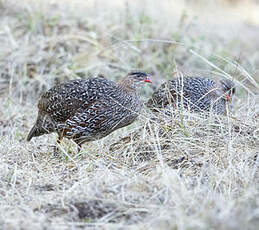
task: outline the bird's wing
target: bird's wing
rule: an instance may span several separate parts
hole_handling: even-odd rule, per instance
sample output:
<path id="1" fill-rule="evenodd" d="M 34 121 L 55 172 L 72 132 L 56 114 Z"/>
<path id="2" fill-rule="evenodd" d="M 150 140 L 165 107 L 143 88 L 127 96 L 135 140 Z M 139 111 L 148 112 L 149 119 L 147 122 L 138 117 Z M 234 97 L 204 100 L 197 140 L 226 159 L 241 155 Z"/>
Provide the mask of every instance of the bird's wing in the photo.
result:
<path id="1" fill-rule="evenodd" d="M 184 98 L 188 98 L 189 94 L 183 89 L 181 87 L 182 84 L 177 80 L 179 79 L 175 79 L 170 81 L 169 81 L 161 85 L 159 89 L 154 93 L 147 103 L 147 106 L 151 108 L 154 107 L 160 108 L 164 108 L 169 104 L 174 105 L 181 95 Z"/>
<path id="2" fill-rule="evenodd" d="M 80 108 L 85 110 L 89 107 L 94 104 L 102 98 L 102 93 L 100 93 L 100 88 L 110 87 L 111 84 L 112 83 L 105 79 L 89 79 L 85 81 L 81 80 L 76 80 L 67 82 L 54 87 L 42 95 L 38 105 L 39 110 L 43 111 L 50 115 L 55 121 L 60 122 L 64 122 L 71 117 L 77 113 Z"/>
<path id="3" fill-rule="evenodd" d="M 148 108 L 161 108 L 165 107 L 168 103 L 167 96 L 167 88 L 168 84 L 167 83 L 163 83 L 157 91 L 156 90 L 146 104 Z"/>
<path id="4" fill-rule="evenodd" d="M 83 103 L 86 104 L 90 103 L 90 97 L 86 95 L 82 96 L 83 90 L 80 86 L 79 81 L 69 81 L 71 82 L 64 83 L 56 86 L 52 88 L 43 94 L 40 99 L 38 105 L 39 110 L 48 114 L 52 117 L 55 121 L 62 122 L 66 120 L 77 111 L 77 109 L 81 107 Z"/>
<path id="5" fill-rule="evenodd" d="M 112 129 L 114 124 L 115 119 L 113 119 L 115 111 L 114 109 L 114 104 L 105 100 L 95 102 L 90 105 L 86 108 L 82 107 L 74 114 L 66 120 L 65 124 L 60 126 L 59 129 L 63 129 L 62 130 L 63 135 L 73 137 L 74 139 L 83 136 L 88 136 L 90 137 L 106 131 Z"/>

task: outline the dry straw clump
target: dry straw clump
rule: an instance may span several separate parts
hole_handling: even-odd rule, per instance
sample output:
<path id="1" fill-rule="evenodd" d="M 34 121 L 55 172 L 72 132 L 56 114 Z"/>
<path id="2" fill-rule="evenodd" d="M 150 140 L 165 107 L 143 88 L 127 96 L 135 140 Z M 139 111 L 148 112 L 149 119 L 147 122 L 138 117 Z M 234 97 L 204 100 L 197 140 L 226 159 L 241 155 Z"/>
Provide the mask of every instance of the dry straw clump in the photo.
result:
<path id="1" fill-rule="evenodd" d="M 259 160 L 258 85 L 259 47 L 256 15 L 242 11 L 242 19 L 237 17 L 240 9 L 258 9 L 249 0 L 229 8 L 227 3 L 223 8 L 213 1 L 207 1 L 206 13 L 202 6 L 204 1 L 187 1 L 145 1 L 135 2 L 119 1 L 106 2 L 98 0 L 92 3 L 81 1 L 12 1 L 0 1 L 0 149 L 0 226 L 4 229 L 234 229 L 257 229 L 259 222 L 259 187 L 258 174 Z M 182 72 L 190 74 L 233 80 L 236 85 L 236 93 L 226 115 L 200 114 L 187 111 L 164 110 L 155 114 L 146 109 L 140 115 L 139 120 L 129 127 L 117 131 L 102 140 L 86 144 L 81 152 L 77 153 L 75 144 L 65 140 L 59 147 L 59 155 L 53 155 L 53 147 L 56 139 L 55 135 L 45 135 L 26 144 L 25 138 L 36 116 L 36 104 L 40 95 L 55 84 L 66 80 L 94 76 L 100 73 L 113 80 L 118 80 L 124 73 L 137 68 L 152 72 L 154 85 L 143 92 L 142 97 L 146 102 L 156 87 L 173 76 L 173 72 Z"/>

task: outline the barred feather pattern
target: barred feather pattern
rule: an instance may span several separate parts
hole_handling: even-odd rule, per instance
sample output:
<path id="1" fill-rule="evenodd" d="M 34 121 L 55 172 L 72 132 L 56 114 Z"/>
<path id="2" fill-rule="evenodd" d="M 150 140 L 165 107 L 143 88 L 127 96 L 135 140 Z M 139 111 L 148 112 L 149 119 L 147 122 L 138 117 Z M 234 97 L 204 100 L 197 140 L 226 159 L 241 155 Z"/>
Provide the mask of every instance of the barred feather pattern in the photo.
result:
<path id="1" fill-rule="evenodd" d="M 103 78 L 92 78 L 85 80 L 74 80 L 55 86 L 42 95 L 38 104 L 38 116 L 35 124 L 27 138 L 29 142 L 32 137 L 42 135 L 48 133 L 57 132 L 60 138 L 65 137 L 72 139 L 79 145 L 89 141 L 93 141 L 104 137 L 116 130 L 130 124 L 136 120 L 142 108 L 142 104 L 138 95 L 137 84 L 142 78 L 146 77 L 146 73 L 140 73 L 140 79 L 131 78 L 127 76 L 120 84 Z"/>
<path id="2" fill-rule="evenodd" d="M 227 102 L 225 93 L 231 97 L 235 90 L 233 82 L 228 80 L 222 80 L 218 82 L 208 78 L 194 77 L 184 77 L 182 78 L 177 78 L 169 81 L 161 85 L 161 86 L 152 96 L 149 100 L 146 105 L 151 109 L 155 111 L 168 106 L 178 109 L 182 107 L 191 111 L 200 112 L 207 111 L 212 111 L 217 114 L 222 114 L 226 113 L 226 104 Z"/>

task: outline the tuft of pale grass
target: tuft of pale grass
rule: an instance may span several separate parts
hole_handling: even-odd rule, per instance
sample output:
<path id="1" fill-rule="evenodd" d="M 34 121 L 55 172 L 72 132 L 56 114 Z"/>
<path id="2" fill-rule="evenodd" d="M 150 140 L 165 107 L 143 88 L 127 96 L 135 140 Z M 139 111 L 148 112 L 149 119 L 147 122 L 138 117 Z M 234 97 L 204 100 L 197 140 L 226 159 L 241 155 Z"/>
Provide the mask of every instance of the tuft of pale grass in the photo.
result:
<path id="1" fill-rule="evenodd" d="M 0 1 L 0 149 L 0 226 L 4 229 L 189 229 L 257 229 L 259 224 L 259 186 L 258 176 L 259 158 L 258 85 L 259 47 L 256 15 L 239 9 L 258 9 L 252 1 L 235 5 L 218 5 L 219 1 L 206 1 L 206 13 L 204 9 L 204 1 L 157 1 L 93 1 L 18 1 Z M 93 77 L 100 73 L 111 80 L 119 80 L 128 70 L 140 68 L 153 74 L 153 86 L 143 88 L 141 97 L 146 101 L 154 90 L 165 81 L 174 77 L 175 70 L 190 74 L 234 80 L 237 90 L 226 116 L 192 113 L 188 111 L 163 111 L 155 114 L 145 108 L 139 116 L 139 120 L 130 126 L 116 131 L 104 139 L 86 144 L 81 152 L 77 153 L 75 144 L 66 139 L 59 147 L 59 155 L 52 154 L 56 138 L 55 134 L 45 135 L 26 143 L 26 136 L 36 118 L 37 112 L 37 100 L 42 93 L 57 83 L 72 79 Z"/>

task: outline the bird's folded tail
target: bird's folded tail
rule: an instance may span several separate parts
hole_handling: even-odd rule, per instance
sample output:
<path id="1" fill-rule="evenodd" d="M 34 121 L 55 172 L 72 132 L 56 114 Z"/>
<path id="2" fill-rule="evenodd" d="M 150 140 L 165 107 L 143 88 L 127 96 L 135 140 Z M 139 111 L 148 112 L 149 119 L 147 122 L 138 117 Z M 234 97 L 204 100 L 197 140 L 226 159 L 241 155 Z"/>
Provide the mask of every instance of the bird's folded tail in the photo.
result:
<path id="1" fill-rule="evenodd" d="M 37 127 L 39 126 L 36 124 L 35 124 L 30 131 L 27 137 L 27 141 L 29 142 L 33 137 L 42 136 L 40 135 L 46 134 L 52 132 L 52 130 L 48 130 L 41 127 Z"/>
<path id="2" fill-rule="evenodd" d="M 39 113 L 36 121 L 34 125 L 30 131 L 27 137 L 27 141 L 29 142 L 33 137 L 35 137 L 50 133 L 55 131 L 56 130 L 56 126 L 49 116 L 43 113 Z"/>
<path id="3" fill-rule="evenodd" d="M 29 142 L 33 137 L 38 136 L 37 133 L 39 132 L 37 127 L 35 124 L 30 131 L 27 137 L 27 141 Z"/>

